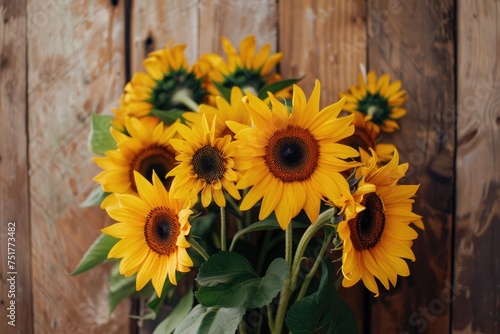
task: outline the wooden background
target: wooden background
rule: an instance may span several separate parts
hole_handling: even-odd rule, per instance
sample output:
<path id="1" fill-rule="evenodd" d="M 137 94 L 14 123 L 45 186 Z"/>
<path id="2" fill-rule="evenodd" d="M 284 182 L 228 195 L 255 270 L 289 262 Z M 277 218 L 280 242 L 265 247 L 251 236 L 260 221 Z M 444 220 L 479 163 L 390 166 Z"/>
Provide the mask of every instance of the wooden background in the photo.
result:
<path id="1" fill-rule="evenodd" d="M 363 333 L 500 333 L 500 72 L 500 4 L 498 0 L 316 0 L 86 0 L 0 0 L 0 333 L 137 333 L 146 331 L 126 317 L 135 305 L 125 301 L 111 316 L 107 315 L 107 267 L 102 267 L 76 277 L 67 276 L 108 220 L 99 208 L 83 209 L 77 206 L 94 186 L 90 180 L 99 170 L 92 164 L 87 145 L 91 111 L 106 113 L 117 104 L 124 85 L 134 72 L 142 70 L 141 62 L 149 51 L 162 47 L 171 39 L 188 44 L 187 55 L 192 64 L 200 53 L 221 51 L 220 36 L 224 35 L 236 44 L 247 34 L 255 34 L 260 45 L 268 42 L 285 55 L 279 69 L 285 77 L 307 75 L 301 84 L 308 94 L 316 77 L 322 81 L 322 104 L 335 102 L 338 92 L 357 82 L 359 64 L 402 80 L 411 98 L 407 103 L 408 115 L 400 122 L 402 130 L 391 137 L 410 166 L 407 183 L 421 183 L 415 211 L 424 216 L 426 230 L 415 243 L 416 262 L 410 264 L 411 276 L 398 281 L 398 287 L 374 299 L 359 286 L 343 292 L 343 297 L 353 304 Z M 16 328 L 7 325 L 7 222 L 16 221 L 17 290 L 16 295 Z"/>

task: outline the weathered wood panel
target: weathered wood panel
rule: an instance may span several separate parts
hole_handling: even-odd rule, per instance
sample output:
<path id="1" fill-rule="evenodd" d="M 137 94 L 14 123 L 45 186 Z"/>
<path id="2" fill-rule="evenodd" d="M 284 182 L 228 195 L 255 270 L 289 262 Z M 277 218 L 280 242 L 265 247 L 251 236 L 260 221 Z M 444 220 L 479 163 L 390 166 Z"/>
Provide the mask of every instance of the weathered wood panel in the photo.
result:
<path id="1" fill-rule="evenodd" d="M 281 71 L 285 77 L 293 77 L 306 76 L 299 84 L 307 92 L 311 92 L 315 80 L 319 79 L 322 85 L 322 93 L 321 100 L 322 106 L 336 102 L 339 98 L 339 92 L 347 90 L 350 85 L 356 84 L 361 64 L 366 64 L 366 1 L 345 1 L 337 0 L 335 1 L 280 1 L 279 31 L 280 51 L 284 53 L 284 60 L 281 66 Z M 361 333 L 365 331 L 365 287 L 359 284 L 352 288 L 339 290 L 340 296 L 352 307 L 355 312 Z"/>
<path id="2" fill-rule="evenodd" d="M 131 40 L 131 74 L 140 71 L 145 71 L 142 62 L 146 57 L 148 53 L 155 50 L 163 48 L 169 41 L 174 40 L 174 44 L 187 44 L 186 54 L 190 66 L 197 59 L 198 53 L 198 6 L 199 0 L 147 0 L 143 1 L 132 1 L 132 6 L 130 24 L 130 31 L 131 35 L 127 37 Z"/>
<path id="3" fill-rule="evenodd" d="M 498 200 L 500 196 L 500 68 L 500 6 L 498 1 L 490 0 L 473 1 L 463 0 L 458 2 L 458 34 L 457 65 L 458 75 L 457 106 L 457 174 L 456 197 L 455 262 L 454 274 L 456 289 L 455 301 L 453 309 L 452 329 L 458 333 L 500 333 L 500 206 Z"/>
<path id="4" fill-rule="evenodd" d="M 200 9 L 199 37 L 200 53 L 205 53 L 210 52 L 225 55 L 221 43 L 221 37 L 223 36 L 227 38 L 237 47 L 242 39 L 250 34 L 255 34 L 257 42 L 257 47 L 267 43 L 271 44 L 273 53 L 277 51 L 277 27 L 278 23 L 277 10 L 277 2 L 274 0 L 253 0 L 249 1 L 229 0 L 201 0 Z"/>
<path id="5" fill-rule="evenodd" d="M 26 127 L 27 118 L 26 99 L 26 79 L 27 70 L 26 57 L 27 47 L 26 30 L 27 24 L 26 1 L 19 1 L 15 2 L 0 0 L 0 161 L 0 313 L 0 333 L 33 333 L 32 315 L 31 250 L 30 239 L 28 161 Z"/>
<path id="6" fill-rule="evenodd" d="M 110 113 L 111 106 L 116 106 L 124 85 L 124 17 L 123 2 L 96 0 L 83 2 L 58 0 L 49 2 L 28 1 L 28 62 L 29 66 L 28 83 L 30 179 L 34 325 L 35 333 L 127 333 L 129 307 L 126 302 L 110 316 L 108 316 L 107 286 L 108 268 L 102 266 L 74 278 L 68 275 L 75 267 L 86 250 L 99 234 L 99 229 L 109 224 L 104 211 L 98 208 L 82 209 L 77 206 L 96 184 L 92 180 L 99 170 L 91 161 L 92 156 L 87 147 L 91 111 Z"/>
<path id="7" fill-rule="evenodd" d="M 373 300 L 371 322 L 372 333 L 397 333 L 401 331 L 433 333 L 448 333 L 451 305 L 447 298 L 450 288 L 452 264 L 451 249 L 454 190 L 455 113 L 454 98 L 455 81 L 454 68 L 454 4 L 453 0 L 439 1 L 407 1 L 369 0 L 368 5 L 368 21 L 367 25 L 369 69 L 378 73 L 387 72 L 402 82 L 409 95 L 406 105 L 408 113 L 400 122 L 401 130 L 390 137 L 400 152 L 402 160 L 410 163 L 410 168 L 403 182 L 410 184 L 421 184 L 414 210 L 423 216 L 426 229 L 415 242 L 413 247 L 417 260 L 409 265 L 411 274 L 410 278 L 398 279 L 397 287 Z"/>

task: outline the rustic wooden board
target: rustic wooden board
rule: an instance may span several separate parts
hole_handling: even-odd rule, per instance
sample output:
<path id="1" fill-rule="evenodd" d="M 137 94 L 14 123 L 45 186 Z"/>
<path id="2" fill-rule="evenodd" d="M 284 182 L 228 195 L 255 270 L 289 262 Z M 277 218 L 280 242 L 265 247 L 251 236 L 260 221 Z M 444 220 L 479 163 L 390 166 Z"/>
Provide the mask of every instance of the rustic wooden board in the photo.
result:
<path id="1" fill-rule="evenodd" d="M 197 59 L 198 53 L 198 6 L 199 0 L 146 0 L 144 1 L 132 1 L 132 5 L 130 23 L 130 32 L 131 48 L 130 52 L 131 58 L 131 74 L 140 71 L 145 71 L 142 62 L 151 51 L 163 48 L 169 41 L 174 40 L 174 44 L 187 44 L 186 54 L 190 66 Z"/>
<path id="2" fill-rule="evenodd" d="M 335 102 L 339 99 L 339 92 L 347 90 L 349 86 L 357 83 L 360 64 L 366 64 L 366 1 L 345 1 L 337 0 L 335 1 L 304 1 L 280 2 L 279 36 L 280 50 L 284 55 L 281 71 L 285 77 L 293 77 L 306 76 L 299 84 L 309 94 L 312 90 L 315 80 L 319 79 L 322 85 L 321 100 L 322 107 Z M 365 332 L 366 316 L 364 303 L 365 297 L 365 288 L 359 284 L 352 288 L 339 290 L 340 297 L 352 307 L 356 315 L 361 332 Z"/>
<path id="3" fill-rule="evenodd" d="M 75 267 L 86 250 L 100 233 L 99 229 L 110 223 L 104 211 L 98 208 L 82 209 L 77 206 L 96 185 L 92 180 L 99 170 L 91 161 L 92 156 L 87 147 L 91 111 L 110 113 L 110 107 L 118 105 L 118 99 L 124 85 L 124 2 L 95 0 L 83 2 L 55 1 L 43 4 L 38 1 L 28 1 L 28 59 L 29 69 L 28 78 L 29 142 L 33 291 L 34 327 L 36 333 L 127 333 L 129 306 L 126 301 L 112 315 L 108 315 L 107 287 L 108 267 L 101 267 L 76 277 L 68 275 Z"/>
<path id="4" fill-rule="evenodd" d="M 27 50 L 26 27 L 27 17 L 25 0 L 16 2 L 0 0 L 0 229 L 0 333 L 33 333 L 33 323 L 31 271 L 30 233 L 28 164 L 26 126 L 27 119 L 26 98 L 26 78 L 27 73 L 26 54 Z M 13 313 L 6 308 L 13 309 Z M 6 316 L 13 315 L 12 319 Z M 10 326 L 8 322 L 16 326 Z"/>
<path id="5" fill-rule="evenodd" d="M 498 1 L 490 0 L 475 1 L 463 0 L 458 2 L 458 34 L 457 65 L 458 75 L 457 104 L 457 176 L 456 199 L 455 260 L 454 276 L 457 294 L 453 309 L 452 328 L 455 333 L 500 333 L 500 207 L 497 202 L 500 195 L 500 157 L 499 153 L 500 133 L 500 8 Z"/>
<path id="6" fill-rule="evenodd" d="M 273 0 L 253 0 L 249 1 L 227 0 L 201 0 L 200 6 L 199 37 L 200 53 L 205 53 L 210 52 L 225 55 L 221 43 L 221 37 L 223 36 L 227 38 L 237 47 L 242 39 L 251 33 L 256 36 L 257 44 L 257 48 L 267 43 L 271 44 L 274 53 L 277 49 L 277 2 Z"/>
<path id="7" fill-rule="evenodd" d="M 367 28 L 369 69 L 389 73 L 394 77 L 401 80 L 410 97 L 406 104 L 409 113 L 399 122 L 402 130 L 389 137 L 400 151 L 402 161 L 410 162 L 410 168 L 403 182 L 407 184 L 421 184 L 413 211 L 423 215 L 426 229 L 415 242 L 413 247 L 417 260 L 410 264 L 411 277 L 398 280 L 397 287 L 373 300 L 371 324 L 372 333 L 397 333 L 402 332 L 448 333 L 451 305 L 447 298 L 451 283 L 452 257 L 451 248 L 454 189 L 455 113 L 454 98 L 455 81 L 454 74 L 454 2 L 450 0 L 435 2 L 373 0 L 368 2 L 368 21 Z"/>

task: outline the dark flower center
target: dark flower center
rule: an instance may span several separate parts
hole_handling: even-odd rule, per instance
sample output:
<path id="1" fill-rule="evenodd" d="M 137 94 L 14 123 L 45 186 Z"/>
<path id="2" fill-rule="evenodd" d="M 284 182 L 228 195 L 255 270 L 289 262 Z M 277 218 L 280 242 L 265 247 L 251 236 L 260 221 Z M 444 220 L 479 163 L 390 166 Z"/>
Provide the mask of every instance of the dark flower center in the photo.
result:
<path id="1" fill-rule="evenodd" d="M 192 158 L 192 162 L 193 170 L 199 179 L 202 179 L 209 183 L 218 180 L 222 178 L 225 172 L 225 161 L 223 156 L 221 152 L 217 149 L 211 146 L 204 146 L 196 151 Z"/>
<path id="2" fill-rule="evenodd" d="M 367 91 L 367 95 L 360 100 L 357 110 L 365 114 L 373 116 L 371 122 L 378 124 L 384 124 L 385 120 L 389 119 L 392 108 L 388 103 L 388 98 L 381 96 L 379 92 L 372 94 Z"/>
<path id="3" fill-rule="evenodd" d="M 146 242 L 150 249 L 161 255 L 169 255 L 175 252 L 177 239 L 180 233 L 180 226 L 177 215 L 168 208 L 164 207 L 156 207 L 150 211 L 146 219 L 144 230 L 144 234 Z"/>
<path id="4" fill-rule="evenodd" d="M 317 166 L 319 158 L 319 146 L 318 142 L 310 132 L 309 130 L 296 126 L 288 126 L 286 129 L 275 132 L 270 138 L 266 150 L 264 159 L 271 173 L 277 178 L 284 182 L 288 182 L 303 181 L 309 179 L 314 172 Z"/>
<path id="5" fill-rule="evenodd" d="M 165 146 L 153 144 L 140 151 L 134 158 L 130 166 L 129 175 L 132 189 L 137 192 L 137 189 L 134 178 L 133 171 L 137 171 L 150 182 L 152 183 L 153 170 L 155 172 L 167 190 L 170 189 L 171 179 L 166 179 L 165 177 L 168 172 L 175 167 L 176 160 L 175 159 L 175 153 Z"/>
<path id="6" fill-rule="evenodd" d="M 380 198 L 376 193 L 369 193 L 364 196 L 361 205 L 365 206 L 366 209 L 357 214 L 356 216 L 348 221 L 352 243 L 356 251 L 368 250 L 376 246 L 379 242 L 383 233 L 385 225 L 385 211 L 382 200 Z"/>
<path id="7" fill-rule="evenodd" d="M 147 101 L 153 104 L 153 108 L 158 110 L 165 111 L 176 109 L 185 110 L 190 110 L 190 108 L 181 102 L 175 101 L 173 98 L 176 92 L 183 90 L 187 90 L 191 99 L 198 104 L 202 103 L 207 93 L 202 87 L 203 82 L 202 78 L 197 79 L 193 72 L 187 72 L 183 67 L 177 71 L 172 70 L 164 75 L 163 79 L 156 81 L 156 85 L 153 89 L 150 99 Z"/>

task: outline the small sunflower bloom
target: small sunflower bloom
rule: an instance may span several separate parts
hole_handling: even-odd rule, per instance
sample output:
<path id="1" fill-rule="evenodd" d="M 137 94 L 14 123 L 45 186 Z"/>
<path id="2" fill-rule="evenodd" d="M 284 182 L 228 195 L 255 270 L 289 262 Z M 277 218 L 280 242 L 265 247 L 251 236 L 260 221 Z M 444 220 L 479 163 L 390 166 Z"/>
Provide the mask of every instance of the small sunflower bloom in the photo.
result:
<path id="1" fill-rule="evenodd" d="M 401 81 L 396 81 L 391 83 L 389 74 L 382 75 L 378 80 L 374 71 L 370 71 L 366 78 L 361 74 L 359 76 L 359 86 L 351 86 L 348 92 L 339 94 L 342 97 L 346 97 L 346 103 L 343 110 L 355 113 L 358 112 L 363 115 L 365 121 L 374 123 L 384 132 L 392 133 L 400 127 L 396 121 L 405 115 L 407 112 L 403 105 L 407 99 L 407 94 L 405 90 L 401 90 Z"/>
<path id="2" fill-rule="evenodd" d="M 355 149 L 337 142 L 353 134 L 355 128 L 351 124 L 353 115 L 337 118 L 344 103 L 344 99 L 319 111 L 320 84 L 317 80 L 311 97 L 307 102 L 303 91 L 295 84 L 293 88 L 292 112 L 273 95 L 269 94 L 272 108 L 252 94 L 247 92 L 246 104 L 255 126 L 246 126 L 228 121 L 229 126 L 237 132 L 236 137 L 241 143 L 241 158 L 249 164 L 244 175 L 237 185 L 239 189 L 251 188 L 241 203 L 241 210 L 249 210 L 262 198 L 262 203 L 258 219 L 263 220 L 274 211 L 281 228 L 286 229 L 292 219 L 303 209 L 313 224 L 320 213 L 320 205 L 323 198 L 337 199 L 343 196 L 352 198 L 347 180 L 339 173 L 360 164 L 348 161 L 360 154 Z"/>
<path id="3" fill-rule="evenodd" d="M 389 283 L 395 286 L 397 282 L 397 276 L 406 276 L 410 274 L 408 266 L 404 259 L 416 260 L 411 248 L 414 239 L 418 237 L 417 232 L 409 224 L 413 222 L 420 221 L 422 217 L 412 212 L 413 197 L 418 189 L 419 185 L 397 185 L 398 181 L 405 175 L 408 167 L 407 163 L 399 165 L 399 153 L 395 151 L 394 156 L 388 164 L 382 167 L 378 168 L 376 153 L 370 149 L 372 155 L 367 164 L 359 170 L 364 181 L 363 187 L 359 188 L 354 194 L 354 199 L 358 203 L 357 210 L 353 211 L 346 210 L 345 215 L 346 219 L 339 224 L 338 229 L 339 236 L 343 240 L 342 269 L 344 278 L 342 283 L 344 287 L 351 287 L 361 279 L 365 286 L 378 297 L 379 291 L 375 277 L 381 282 L 386 289 L 390 288 Z"/>
<path id="4" fill-rule="evenodd" d="M 194 198 L 201 192 L 201 204 L 206 207 L 214 200 L 219 207 L 225 207 L 226 203 L 224 191 L 237 200 L 241 198 L 239 192 L 235 186 L 238 179 L 238 175 L 235 170 L 239 165 L 235 157 L 236 143 L 231 141 L 231 136 L 227 135 L 221 138 L 216 138 L 215 133 L 216 119 L 210 124 L 206 120 L 206 115 L 202 115 L 202 124 L 195 125 L 191 128 L 182 124 L 177 124 L 177 131 L 184 139 L 173 139 L 169 142 L 179 153 L 176 158 L 180 163 L 166 175 L 175 177 L 172 182 L 172 190 L 177 198 L 182 199 Z"/>
<path id="5" fill-rule="evenodd" d="M 164 283 L 167 277 L 172 284 L 177 285 L 176 272 L 189 272 L 193 263 L 186 250 L 190 245 L 186 238 L 191 228 L 188 219 L 192 212 L 189 208 L 189 204 L 173 198 L 172 193 L 167 191 L 157 175 L 153 173 L 152 184 L 137 172 L 134 172 L 135 184 L 137 185 L 138 195 L 125 194 L 117 195 L 118 205 L 106 208 L 107 212 L 117 223 L 103 229 L 102 233 L 121 239 L 109 252 L 108 258 L 121 258 L 119 269 L 120 273 L 127 277 L 137 273 L 136 282 L 136 291 L 141 290 L 150 280 L 158 296 L 161 296 Z"/>

